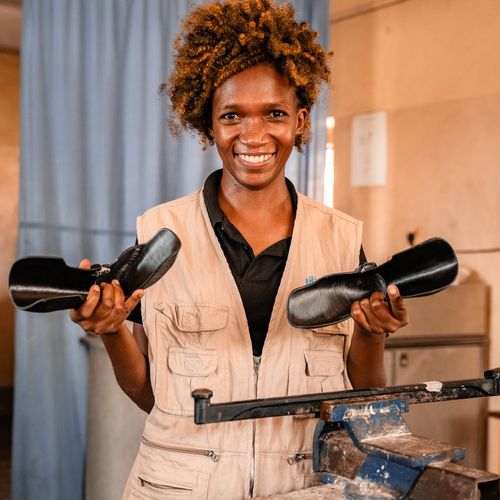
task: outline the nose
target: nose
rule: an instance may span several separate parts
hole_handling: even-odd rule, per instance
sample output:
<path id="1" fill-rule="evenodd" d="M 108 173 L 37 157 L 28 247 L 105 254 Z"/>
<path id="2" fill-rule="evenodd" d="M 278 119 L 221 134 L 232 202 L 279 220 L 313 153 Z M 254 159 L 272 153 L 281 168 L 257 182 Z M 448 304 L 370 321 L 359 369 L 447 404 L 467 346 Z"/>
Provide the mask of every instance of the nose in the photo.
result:
<path id="1" fill-rule="evenodd" d="M 262 119 L 256 117 L 246 119 L 240 134 L 239 138 L 242 144 L 251 147 L 256 147 L 260 146 L 264 144 L 268 141 L 268 134 L 266 129 L 265 124 Z"/>

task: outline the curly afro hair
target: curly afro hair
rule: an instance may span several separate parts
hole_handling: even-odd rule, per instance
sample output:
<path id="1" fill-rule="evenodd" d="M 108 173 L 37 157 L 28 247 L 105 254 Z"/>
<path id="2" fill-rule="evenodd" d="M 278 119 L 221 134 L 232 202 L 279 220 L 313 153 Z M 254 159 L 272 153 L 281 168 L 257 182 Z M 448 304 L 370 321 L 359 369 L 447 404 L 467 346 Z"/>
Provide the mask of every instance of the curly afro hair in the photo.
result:
<path id="1" fill-rule="evenodd" d="M 169 124 L 173 133 L 178 134 L 182 128 L 197 132 L 204 148 L 214 144 L 210 134 L 212 97 L 216 89 L 231 76 L 261 62 L 271 63 L 280 74 L 287 76 L 295 88 L 300 107 L 310 111 L 318 96 L 321 81 L 329 82 L 330 71 L 326 61 L 329 55 L 316 41 L 318 34 L 305 22 L 295 22 L 295 9 L 289 4 L 275 4 L 273 0 L 228 0 L 201 5 L 193 9 L 184 19 L 181 31 L 174 42 L 174 67 L 170 80 L 161 85 L 160 92 L 169 94 L 174 112 Z M 297 136 L 295 144 L 300 152 L 302 144 L 308 142 L 310 134 L 310 122 L 308 117 L 303 136 Z"/>

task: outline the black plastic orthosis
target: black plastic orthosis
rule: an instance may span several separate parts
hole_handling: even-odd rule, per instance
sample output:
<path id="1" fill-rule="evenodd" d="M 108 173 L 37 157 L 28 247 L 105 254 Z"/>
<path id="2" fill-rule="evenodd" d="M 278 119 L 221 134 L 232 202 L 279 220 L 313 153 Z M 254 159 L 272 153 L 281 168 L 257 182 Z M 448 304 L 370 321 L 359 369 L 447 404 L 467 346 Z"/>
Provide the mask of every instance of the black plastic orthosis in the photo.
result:
<path id="1" fill-rule="evenodd" d="M 83 269 L 67 266 L 62 258 L 54 257 L 28 257 L 17 260 L 11 269 L 9 277 L 9 290 L 14 304 L 20 309 L 32 312 L 48 312 L 79 307 L 85 300 L 91 285 L 118 279 L 127 299 L 135 289 L 144 289 L 156 283 L 173 265 L 181 245 L 179 238 L 170 229 L 162 229 L 150 240 L 146 243 L 136 245 L 126 249 L 111 265 L 95 265 L 88 269 Z"/>
<path id="2" fill-rule="evenodd" d="M 432 238 L 396 254 L 389 260 L 380 266 L 370 263 L 362 266 L 353 272 L 327 275 L 310 284 L 293 290 L 289 297 L 287 307 L 287 316 L 291 325 L 298 328 L 317 328 L 338 323 L 350 317 L 351 307 L 355 301 L 370 297 L 373 292 L 379 291 L 385 294 L 388 284 L 396 284 L 403 298 L 423 296 L 439 292 L 448 286 L 456 279 L 458 272 L 458 261 L 452 248 L 444 239 Z"/>

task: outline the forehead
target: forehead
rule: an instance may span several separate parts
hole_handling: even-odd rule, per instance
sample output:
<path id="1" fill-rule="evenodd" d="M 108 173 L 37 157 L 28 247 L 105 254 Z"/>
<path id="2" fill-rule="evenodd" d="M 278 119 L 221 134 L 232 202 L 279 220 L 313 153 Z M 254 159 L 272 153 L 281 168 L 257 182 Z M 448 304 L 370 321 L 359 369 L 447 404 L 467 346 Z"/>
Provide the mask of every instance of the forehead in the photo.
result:
<path id="1" fill-rule="evenodd" d="M 273 104 L 278 104 L 293 107 L 297 105 L 296 89 L 286 76 L 280 75 L 273 66 L 266 64 L 259 64 L 240 72 L 227 79 L 214 93 L 213 103 L 214 107 L 236 106 L 250 104 L 253 106 Z"/>

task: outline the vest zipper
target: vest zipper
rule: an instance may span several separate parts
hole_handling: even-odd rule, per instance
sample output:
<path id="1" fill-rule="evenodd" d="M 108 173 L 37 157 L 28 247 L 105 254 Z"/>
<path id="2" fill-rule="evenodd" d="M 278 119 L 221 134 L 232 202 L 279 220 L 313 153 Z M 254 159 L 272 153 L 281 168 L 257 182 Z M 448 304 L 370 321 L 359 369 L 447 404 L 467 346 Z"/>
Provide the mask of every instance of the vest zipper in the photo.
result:
<path id="1" fill-rule="evenodd" d="M 254 487 L 256 468 L 255 448 L 256 434 L 256 430 L 257 420 L 253 419 L 252 449 L 251 464 L 250 478 L 249 493 L 249 497 L 252 498 L 254 497 Z M 257 398 L 257 393 L 259 370 L 261 360 L 261 356 L 253 356 L 254 382 L 254 397 Z"/>
<path id="2" fill-rule="evenodd" d="M 293 465 L 300 462 L 304 460 L 310 459 L 314 458 L 312 453 L 298 453 L 293 456 L 294 457 L 288 457 L 287 461 L 289 465 Z"/>
<path id="3" fill-rule="evenodd" d="M 182 453 L 205 456 L 211 459 L 212 461 L 217 462 L 220 460 L 220 455 L 217 455 L 214 451 L 210 450 L 197 449 L 177 447 L 170 446 L 166 446 L 153 442 L 142 436 L 141 441 L 144 445 L 158 449 L 166 451 L 171 451 L 175 452 Z"/>

